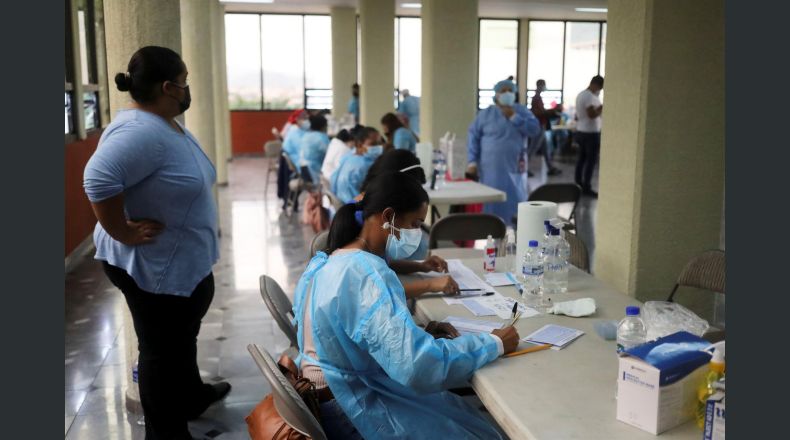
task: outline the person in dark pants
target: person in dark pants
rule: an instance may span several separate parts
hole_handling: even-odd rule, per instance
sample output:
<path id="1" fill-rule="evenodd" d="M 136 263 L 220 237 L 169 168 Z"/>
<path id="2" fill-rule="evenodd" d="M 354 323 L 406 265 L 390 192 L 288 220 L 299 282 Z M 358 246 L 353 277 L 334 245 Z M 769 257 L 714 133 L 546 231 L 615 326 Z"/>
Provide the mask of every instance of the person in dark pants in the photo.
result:
<path id="1" fill-rule="evenodd" d="M 84 173 L 84 187 L 98 221 L 94 232 L 95 258 L 101 261 L 109 280 L 123 292 L 132 317 L 139 344 L 138 379 L 147 440 L 191 439 L 187 421 L 198 417 L 213 403 L 225 397 L 230 391 L 229 383 L 203 384 L 197 364 L 197 334 L 215 293 L 212 266 L 219 258 L 217 212 L 213 194 L 216 172 L 210 159 L 205 155 L 196 139 L 175 118 L 188 109 L 191 101 L 186 67 L 178 54 L 168 48 L 149 46 L 137 51 L 130 60 L 127 72 L 116 74 L 117 89 L 131 93 L 134 103 L 130 109 L 121 110 L 103 133 L 96 151 L 87 164 Z"/>
<path id="2" fill-rule="evenodd" d="M 603 88 L 604 78 L 596 74 L 591 81 L 588 87 L 576 97 L 576 110 L 577 126 L 575 138 L 580 147 L 580 151 L 575 173 L 575 182 L 582 187 L 583 194 L 593 197 L 598 197 L 597 192 L 593 191 L 591 184 L 593 173 L 598 161 L 600 150 L 601 116 L 603 107 L 599 98 L 600 92 Z"/>

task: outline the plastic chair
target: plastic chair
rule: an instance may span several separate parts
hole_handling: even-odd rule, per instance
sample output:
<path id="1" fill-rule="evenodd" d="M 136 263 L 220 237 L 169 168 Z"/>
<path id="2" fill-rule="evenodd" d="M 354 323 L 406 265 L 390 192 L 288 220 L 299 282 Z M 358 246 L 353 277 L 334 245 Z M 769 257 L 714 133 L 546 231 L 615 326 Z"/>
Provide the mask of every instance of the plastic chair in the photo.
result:
<path id="1" fill-rule="evenodd" d="M 495 215 L 480 213 L 475 213 L 471 214 L 450 214 L 436 221 L 431 228 L 429 235 L 429 249 L 437 249 L 439 240 L 470 240 L 485 239 L 489 235 L 496 239 L 504 239 L 506 232 L 506 226 L 502 219 Z"/>
<path id="2" fill-rule="evenodd" d="M 681 272 L 672 291 L 671 292 L 667 301 L 672 302 L 675 294 L 680 286 L 694 287 L 724 294 L 725 292 L 725 252 L 721 250 L 708 250 L 694 257 L 689 261 Z"/>
<path id="3" fill-rule="evenodd" d="M 281 156 L 283 157 L 289 169 L 291 177 L 288 184 L 288 195 L 286 198 L 286 214 L 288 214 L 288 207 L 290 207 L 292 212 L 298 211 L 298 198 L 304 186 L 301 176 L 301 174 L 291 160 L 288 155 L 283 153 Z"/>
<path id="4" fill-rule="evenodd" d="M 302 434 L 314 440 L 327 440 L 327 437 L 320 423 L 313 415 L 302 399 L 280 370 L 277 364 L 270 354 L 256 344 L 249 344 L 247 348 L 254 361 L 271 386 L 274 404 L 276 410 L 285 423 Z"/>
<path id="5" fill-rule="evenodd" d="M 315 236 L 312 240 L 310 247 L 311 251 L 311 258 L 315 256 L 318 251 L 326 249 L 328 242 L 328 231 L 322 231 Z"/>
<path id="6" fill-rule="evenodd" d="M 297 336 L 297 330 L 290 320 L 294 316 L 292 303 L 278 283 L 273 279 L 266 275 L 262 275 L 259 279 L 261 297 L 275 320 L 278 326 L 290 341 L 292 347 L 298 347 Z"/>
<path id="7" fill-rule="evenodd" d="M 327 197 L 334 208 L 338 211 L 345 203 L 337 197 L 329 188 L 329 186 L 323 186 L 322 189 L 322 193 Z"/>
<path id="8" fill-rule="evenodd" d="M 264 155 L 267 159 L 268 164 L 264 192 L 267 193 L 271 173 L 274 172 L 276 176 L 279 158 L 282 153 L 282 142 L 274 140 L 276 141 L 269 141 L 264 144 Z"/>
<path id="9" fill-rule="evenodd" d="M 575 224 L 575 214 L 577 203 L 581 196 L 582 190 L 580 186 L 574 183 L 560 183 L 558 184 L 549 184 L 543 185 L 534 190 L 528 197 L 528 201 L 548 201 L 556 203 L 573 203 L 572 209 L 567 219 L 568 225 Z"/>
<path id="10" fill-rule="evenodd" d="M 576 267 L 589 273 L 590 273 L 589 253 L 586 245 L 582 239 L 575 234 L 566 232 L 564 237 L 570 246 L 570 252 L 569 263 Z"/>

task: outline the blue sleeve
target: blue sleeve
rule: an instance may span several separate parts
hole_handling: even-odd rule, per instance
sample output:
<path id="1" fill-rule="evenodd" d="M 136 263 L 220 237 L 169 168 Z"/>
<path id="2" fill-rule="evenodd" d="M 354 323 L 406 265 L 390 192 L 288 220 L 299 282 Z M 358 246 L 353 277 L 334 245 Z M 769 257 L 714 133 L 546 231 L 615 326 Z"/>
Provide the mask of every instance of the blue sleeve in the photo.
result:
<path id="1" fill-rule="evenodd" d="M 126 189 L 138 183 L 155 172 L 161 165 L 164 159 L 164 147 L 154 131 L 138 123 L 128 123 L 112 131 L 101 141 L 100 145 L 85 167 L 83 186 L 88 198 L 92 202 L 99 202 L 120 194 Z"/>
<path id="2" fill-rule="evenodd" d="M 436 339 L 416 325 L 407 307 L 402 287 L 394 273 L 382 276 L 376 271 L 364 278 L 359 288 L 349 290 L 358 306 L 354 308 L 358 313 L 344 314 L 343 324 L 352 340 L 371 355 L 391 379 L 420 393 L 430 393 L 465 384 L 475 371 L 498 357 L 498 348 L 495 339 L 485 334 L 471 334 L 452 339 Z"/>
<path id="3" fill-rule="evenodd" d="M 522 136 L 531 138 L 537 136 L 540 132 L 540 128 L 539 121 L 529 109 L 522 105 L 514 106 L 515 111 L 515 115 L 511 120 L 512 124 L 518 129 Z"/>
<path id="4" fill-rule="evenodd" d="M 481 146 L 482 130 L 482 125 L 480 121 L 483 114 L 484 113 L 480 112 L 470 126 L 468 130 L 467 141 L 467 157 L 468 163 L 473 163 L 471 162 L 479 163 Z"/>
<path id="5" fill-rule="evenodd" d="M 410 134 L 405 128 L 400 128 L 395 131 L 393 138 L 393 146 L 397 149 L 403 149 L 410 150 L 410 142 L 411 138 Z"/>

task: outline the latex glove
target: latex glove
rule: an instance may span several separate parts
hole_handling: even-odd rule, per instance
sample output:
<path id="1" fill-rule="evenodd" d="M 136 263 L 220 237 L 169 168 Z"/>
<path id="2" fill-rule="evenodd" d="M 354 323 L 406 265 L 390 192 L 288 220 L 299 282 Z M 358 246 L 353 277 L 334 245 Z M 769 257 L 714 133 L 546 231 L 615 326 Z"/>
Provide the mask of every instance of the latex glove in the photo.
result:
<path id="1" fill-rule="evenodd" d="M 580 317 L 592 315 L 596 310 L 596 305 L 594 299 L 590 298 L 583 298 L 575 300 L 555 303 L 549 313 L 566 315 L 573 317 Z"/>

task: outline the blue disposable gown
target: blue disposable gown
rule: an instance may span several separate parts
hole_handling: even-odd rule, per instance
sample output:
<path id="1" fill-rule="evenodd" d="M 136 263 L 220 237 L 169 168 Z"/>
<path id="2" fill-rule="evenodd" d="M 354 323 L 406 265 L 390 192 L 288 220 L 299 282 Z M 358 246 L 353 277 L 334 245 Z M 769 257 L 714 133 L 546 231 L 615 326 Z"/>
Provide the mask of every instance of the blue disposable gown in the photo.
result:
<path id="1" fill-rule="evenodd" d="M 417 140 L 413 133 L 408 129 L 404 127 L 400 127 L 394 132 L 392 143 L 396 149 L 405 149 L 410 151 L 416 154 L 416 148 Z"/>
<path id="2" fill-rule="evenodd" d="M 498 357 L 497 344 L 489 334 L 471 334 L 452 339 L 435 339 L 414 323 L 407 307 L 404 289 L 395 274 L 380 257 L 360 250 L 329 256 L 320 251 L 310 262 L 296 287 L 294 309 L 297 323 L 300 352 L 303 352 L 303 320 L 306 295 L 311 294 L 310 307 L 312 333 L 318 360 L 301 355 L 308 362 L 319 365 L 336 400 L 362 436 L 369 439 L 501 439 L 500 434 L 473 408 L 445 389 L 465 385 L 474 372 Z"/>
<path id="3" fill-rule="evenodd" d="M 358 155 L 353 152 L 349 152 L 342 157 L 340 161 L 337 169 L 332 175 L 330 179 L 330 189 L 339 199 L 346 203 L 352 202 L 355 197 L 360 193 L 361 186 L 374 159 L 363 155 Z"/>
<path id="4" fill-rule="evenodd" d="M 299 166 L 308 166 L 314 183 L 318 183 L 322 164 L 328 148 L 329 138 L 325 133 L 311 130 L 302 137 L 300 145 L 300 157 Z"/>
<path id="5" fill-rule="evenodd" d="M 294 166 L 299 167 L 299 162 L 301 142 L 304 135 L 307 131 L 297 126 L 293 126 L 288 132 L 283 142 L 282 148 L 292 162 Z"/>
<path id="6" fill-rule="evenodd" d="M 476 162 L 481 183 L 504 191 L 507 196 L 506 202 L 484 204 L 484 212 L 495 214 L 502 218 L 507 224 L 511 224 L 513 216 L 517 213 L 517 205 L 528 198 L 526 172 L 519 172 L 519 160 L 527 160 L 525 155 L 528 137 L 533 137 L 540 133 L 539 120 L 524 105 L 514 104 L 515 116 L 511 119 L 506 118 L 498 106 L 492 106 L 480 111 L 468 130 L 467 145 L 469 162 Z"/>
<path id="7" fill-rule="evenodd" d="M 359 98 L 357 97 L 352 96 L 348 103 L 347 108 L 348 113 L 353 114 L 355 118 L 355 122 L 359 121 L 360 112 L 359 107 Z"/>
<path id="8" fill-rule="evenodd" d="M 419 98 L 411 95 L 402 100 L 398 108 L 398 112 L 403 113 L 408 116 L 410 129 L 415 133 L 419 134 Z"/>

